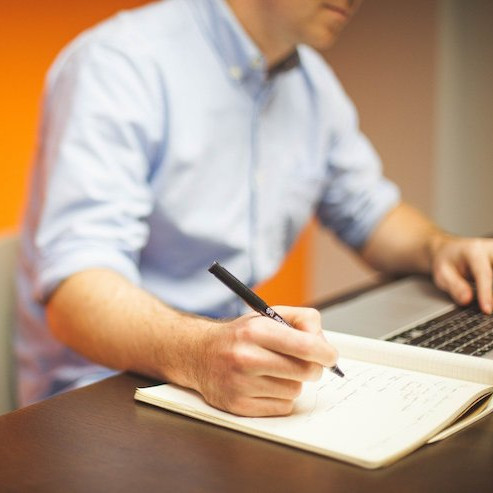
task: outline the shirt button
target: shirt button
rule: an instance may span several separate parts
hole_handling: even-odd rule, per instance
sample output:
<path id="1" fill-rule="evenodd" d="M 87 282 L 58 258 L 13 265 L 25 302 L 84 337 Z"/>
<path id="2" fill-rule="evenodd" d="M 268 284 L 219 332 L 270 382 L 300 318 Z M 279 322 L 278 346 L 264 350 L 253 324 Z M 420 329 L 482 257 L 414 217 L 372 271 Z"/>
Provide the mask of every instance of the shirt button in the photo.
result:
<path id="1" fill-rule="evenodd" d="M 250 67 L 253 69 L 258 69 L 262 67 L 263 61 L 262 57 L 259 55 L 252 59 L 250 63 Z"/>
<path id="2" fill-rule="evenodd" d="M 238 66 L 231 66 L 229 69 L 229 73 L 232 79 L 233 78 L 235 80 L 240 80 L 243 74 L 242 69 Z"/>

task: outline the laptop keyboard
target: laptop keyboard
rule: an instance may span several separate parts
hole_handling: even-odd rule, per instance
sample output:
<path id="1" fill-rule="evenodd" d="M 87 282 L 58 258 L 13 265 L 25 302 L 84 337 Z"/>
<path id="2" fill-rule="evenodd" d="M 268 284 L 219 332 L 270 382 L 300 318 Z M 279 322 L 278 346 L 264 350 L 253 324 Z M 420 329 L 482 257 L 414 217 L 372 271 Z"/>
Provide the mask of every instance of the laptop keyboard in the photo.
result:
<path id="1" fill-rule="evenodd" d="M 418 325 L 388 339 L 389 341 L 423 347 L 476 356 L 480 356 L 493 349 L 493 316 L 482 313 L 477 305 L 464 308 L 459 308 L 442 316 Z"/>

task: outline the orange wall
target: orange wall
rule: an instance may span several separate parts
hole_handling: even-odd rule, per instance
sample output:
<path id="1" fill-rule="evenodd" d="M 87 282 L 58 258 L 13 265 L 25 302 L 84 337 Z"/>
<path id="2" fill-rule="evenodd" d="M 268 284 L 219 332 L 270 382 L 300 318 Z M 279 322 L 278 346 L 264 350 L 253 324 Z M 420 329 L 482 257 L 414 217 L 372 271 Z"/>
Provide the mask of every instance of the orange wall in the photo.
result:
<path id="1" fill-rule="evenodd" d="M 35 146 L 37 121 L 44 77 L 47 69 L 60 49 L 77 34 L 85 28 L 121 9 L 144 4 L 145 0 L 0 0 L 0 60 L 1 74 L 0 81 L 0 231 L 16 229 L 21 218 L 27 187 L 31 157 Z M 260 292 L 270 303 L 301 304 L 305 302 L 305 258 L 310 235 L 308 231 L 290 257 L 280 275 L 273 281 L 261 287 Z"/>
<path id="2" fill-rule="evenodd" d="M 0 230 L 15 229 L 18 225 L 22 211 L 30 161 L 34 147 L 39 105 L 45 73 L 58 51 L 72 38 L 83 29 L 120 8 L 142 4 L 142 0 L 0 0 L 0 63 L 2 76 L 0 78 L 0 180 L 1 186 L 0 205 Z"/>

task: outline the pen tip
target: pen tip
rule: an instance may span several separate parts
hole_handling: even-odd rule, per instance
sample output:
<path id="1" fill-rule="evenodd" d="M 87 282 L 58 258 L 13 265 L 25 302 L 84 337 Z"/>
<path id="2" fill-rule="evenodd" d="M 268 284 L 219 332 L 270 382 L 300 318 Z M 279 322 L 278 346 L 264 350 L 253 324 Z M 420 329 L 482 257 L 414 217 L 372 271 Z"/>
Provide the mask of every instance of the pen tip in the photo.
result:
<path id="1" fill-rule="evenodd" d="M 345 375 L 340 368 L 336 365 L 334 365 L 331 369 L 335 374 L 342 378 L 345 376 Z"/>

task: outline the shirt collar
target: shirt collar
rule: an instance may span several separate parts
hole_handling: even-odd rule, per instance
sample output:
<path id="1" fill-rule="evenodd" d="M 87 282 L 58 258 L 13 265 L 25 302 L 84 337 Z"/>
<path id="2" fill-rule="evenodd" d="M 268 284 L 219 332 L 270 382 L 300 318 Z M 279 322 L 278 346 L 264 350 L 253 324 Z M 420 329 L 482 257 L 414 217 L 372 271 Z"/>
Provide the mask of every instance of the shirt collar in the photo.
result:
<path id="1" fill-rule="evenodd" d="M 269 78 L 274 77 L 279 74 L 290 70 L 300 65 L 300 58 L 299 53 L 297 49 L 296 49 L 282 60 L 268 70 L 268 74 Z"/>
<path id="2" fill-rule="evenodd" d="M 229 77 L 235 81 L 242 82 L 249 80 L 264 81 L 271 78 L 280 73 L 291 69 L 298 65 L 300 60 L 297 49 L 285 59 L 269 70 L 266 65 L 265 58 L 257 46 L 245 30 L 225 0 L 187 0 L 207 37 L 212 42 L 225 64 Z"/>

